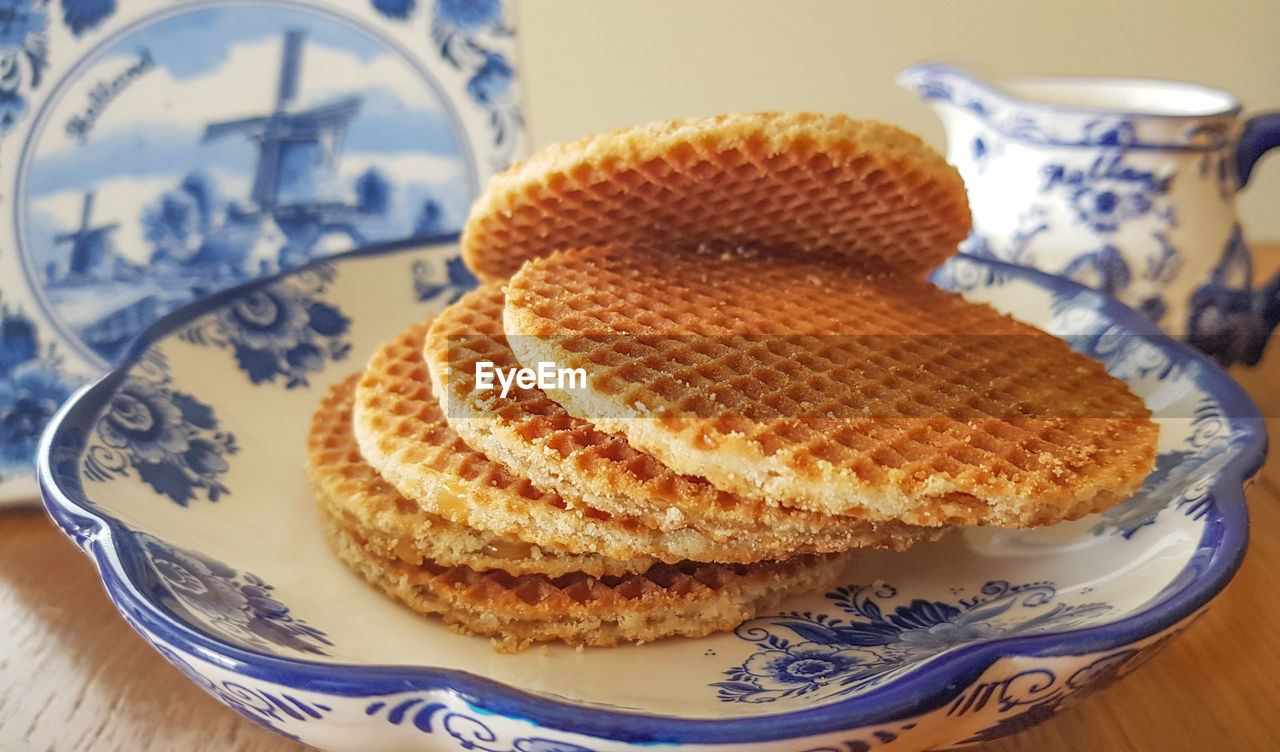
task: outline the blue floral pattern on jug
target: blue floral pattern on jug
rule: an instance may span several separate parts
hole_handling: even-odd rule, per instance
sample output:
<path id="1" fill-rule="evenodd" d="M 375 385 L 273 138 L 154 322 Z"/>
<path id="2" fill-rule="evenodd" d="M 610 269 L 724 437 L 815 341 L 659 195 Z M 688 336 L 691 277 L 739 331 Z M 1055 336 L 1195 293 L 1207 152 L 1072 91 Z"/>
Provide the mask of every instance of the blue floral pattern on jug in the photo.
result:
<path id="1" fill-rule="evenodd" d="M 1066 193 L 1079 221 L 1098 233 L 1112 233 L 1124 223 L 1137 219 L 1151 212 L 1158 198 L 1168 193 L 1174 175 L 1159 175 L 1124 165 L 1122 153 L 1097 158 L 1088 170 L 1073 168 L 1064 164 L 1050 164 L 1044 168 L 1044 181 L 1039 192 L 1047 194 L 1060 190 Z M 1166 221 L 1173 222 L 1172 207 L 1167 205 L 1162 208 Z"/>
<path id="2" fill-rule="evenodd" d="M 1096 158 L 1086 170 L 1058 163 L 1046 165 L 1040 193 L 1046 197 L 1063 191 L 1079 225 L 1088 228 L 1102 245 L 1096 249 L 1083 251 L 1063 264 L 1060 274 L 1113 297 L 1128 297 L 1135 307 L 1156 323 L 1160 323 L 1168 308 L 1163 292 L 1176 277 L 1182 261 L 1167 234 L 1178 223 L 1174 208 L 1167 198 L 1174 175 L 1134 168 L 1124 162 L 1125 151 L 1121 150 Z M 1152 243 L 1140 274 L 1136 274 L 1116 244 L 1122 242 L 1117 233 L 1127 224 L 1145 218 L 1149 226 L 1146 231 Z M 1112 146 L 1133 145 L 1133 128 L 1116 127 L 1095 139 L 1098 145 Z M 1014 240 L 999 258 L 1016 263 L 1027 263 L 1028 259 L 1019 257 L 1019 246 L 1025 247 L 1029 228 L 1021 227 L 1014 235 Z M 1034 229 L 1040 231 L 1051 229 L 1044 219 L 1048 212 L 1043 209 L 1036 217 Z"/>
<path id="3" fill-rule="evenodd" d="M 986 237 L 973 231 L 960 243 L 959 250 L 962 254 L 979 258 L 1016 264 L 1024 266 L 1034 266 L 1034 260 L 1029 251 L 1030 244 L 1040 234 L 1048 231 L 1050 227 L 1046 218 L 1047 212 L 1041 207 L 1032 207 L 1021 214 L 1018 221 L 1019 229 L 1014 233 L 1002 253 L 997 254 Z"/>
<path id="4" fill-rule="evenodd" d="M 239 451 L 234 435 L 222 428 L 211 406 L 187 393 L 174 389 L 167 365 L 162 357 L 151 349 L 123 381 L 95 426 L 96 439 L 87 447 L 84 468 L 85 478 L 100 482 L 129 477 L 133 473 L 157 493 L 185 508 L 201 491 L 209 501 L 217 501 L 229 491 L 220 478 L 229 468 L 227 457 Z"/>
<path id="5" fill-rule="evenodd" d="M 852 619 L 836 618 L 826 613 L 796 612 L 754 619 L 734 631 L 742 639 L 763 647 L 741 664 L 724 672 L 728 680 L 711 683 L 722 701 L 758 703 L 811 694 L 824 700 L 874 687 L 919 666 L 950 649 L 998 638 L 1077 628 L 1097 620 L 1113 609 L 1106 603 L 1052 604 L 1057 592 L 1049 581 L 1015 585 L 1003 580 L 984 583 L 979 595 L 952 603 L 917 598 L 886 613 L 899 591 L 887 584 L 843 586 L 826 596 Z M 783 636 L 784 630 L 798 639 Z"/>
<path id="6" fill-rule="evenodd" d="M 194 623 L 235 644 L 251 648 L 281 647 L 302 653 L 325 655 L 324 647 L 332 644 L 323 632 L 291 616 L 289 608 L 272 598 L 273 587 L 252 574 L 242 573 L 200 553 L 177 548 L 144 533 L 135 533 L 149 565 L 172 596 L 188 613 Z"/>
<path id="7" fill-rule="evenodd" d="M 338 307 L 323 301 L 323 294 L 336 275 L 332 266 L 320 264 L 278 282 L 249 290 L 182 332 L 181 338 L 196 345 L 209 345 L 232 350 L 238 366 L 254 384 L 274 382 L 279 376 L 288 390 L 308 385 L 308 374 L 320 373 L 329 362 L 346 359 L 351 347 L 347 337 L 350 321 Z"/>

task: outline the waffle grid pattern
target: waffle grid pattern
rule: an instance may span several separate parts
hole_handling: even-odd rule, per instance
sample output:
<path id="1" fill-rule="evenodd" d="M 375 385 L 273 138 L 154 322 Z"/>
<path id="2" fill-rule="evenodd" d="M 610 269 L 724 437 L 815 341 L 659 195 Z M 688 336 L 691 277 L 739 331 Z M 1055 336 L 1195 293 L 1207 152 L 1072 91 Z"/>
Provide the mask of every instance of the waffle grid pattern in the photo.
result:
<path id="1" fill-rule="evenodd" d="M 380 590 L 422 613 L 439 613 L 454 631 L 492 637 L 499 652 L 516 652 L 535 642 L 559 640 L 571 645 L 612 646 L 624 641 L 648 641 L 674 635 L 697 637 L 734 627 L 791 593 L 828 587 L 845 563 L 841 555 L 798 557 L 780 562 L 732 565 L 685 562 L 673 565 L 657 563 L 644 572 L 601 577 L 574 572 L 555 577 L 537 574 L 514 575 L 500 570 L 478 571 L 466 566 L 441 566 L 427 560 L 416 566 L 376 553 L 355 530 L 326 514 L 325 534 L 340 559 Z"/>
<path id="2" fill-rule="evenodd" d="M 563 249 L 608 243 L 695 246 L 700 244 L 737 245 L 848 258 L 919 279 L 953 252 L 970 228 L 967 198 L 959 174 L 918 138 L 888 124 L 808 113 L 750 113 L 668 122 L 620 130 L 549 149 L 495 177 L 473 207 L 462 237 L 464 259 L 486 281 L 510 278 L 525 260 Z"/>
<path id="3" fill-rule="evenodd" d="M 647 556 L 621 562 L 591 553 L 577 554 L 547 551 L 512 536 L 500 537 L 457 524 L 426 511 L 397 492 L 361 456 L 352 431 L 352 404 L 358 375 L 354 375 L 330 388 L 314 415 L 308 437 L 308 473 L 319 503 L 346 526 L 354 530 L 382 556 L 398 558 L 413 566 L 427 559 L 441 565 L 465 565 L 477 570 L 502 569 L 517 574 L 533 573 L 554 575 L 577 571 L 599 576 L 646 570 L 656 562 Z"/>
<path id="4" fill-rule="evenodd" d="M 615 516 L 541 488 L 470 447 L 448 424 L 444 412 L 433 394 L 423 357 L 423 342 L 429 325 L 419 323 L 378 349 L 357 385 L 353 414 L 353 425 L 360 452 L 367 462 L 403 496 L 455 523 L 505 537 L 516 537 L 550 552 L 597 553 L 613 559 L 628 560 L 650 557 L 663 561 L 736 561 L 740 546 L 733 542 L 721 544 L 689 526 L 673 530 L 655 530 L 634 516 Z"/>
<path id="5" fill-rule="evenodd" d="M 1154 461 L 1155 427 L 1144 404 L 1097 362 L 1072 352 L 1063 342 L 990 309 L 921 283 L 868 277 L 856 270 L 796 257 L 617 247 L 564 252 L 526 264 L 508 285 L 505 324 L 509 342 L 522 362 L 548 360 L 593 373 L 593 391 L 555 391 L 550 395 L 571 414 L 626 438 L 679 472 L 706 477 L 719 488 L 743 494 L 764 492 L 780 502 L 828 513 L 850 513 L 917 524 L 1041 525 L 1088 514 L 1136 489 Z"/>
<path id="6" fill-rule="evenodd" d="M 840 517 L 780 507 L 715 489 L 705 479 L 676 474 L 649 454 L 633 449 L 623 438 L 601 432 L 586 421 L 572 417 L 537 388 L 513 388 L 509 395 L 475 389 L 475 363 L 490 362 L 501 368 L 519 367 L 502 331 L 503 294 L 499 285 L 490 284 L 464 296 L 434 319 L 423 349 L 435 390 L 452 426 L 467 443 L 507 466 L 515 474 L 533 479 L 536 483 L 609 512 L 642 515 L 647 525 L 664 529 L 693 526 L 722 544 L 734 542 L 741 548 L 735 561 L 751 561 L 803 553 L 840 551 L 863 546 L 904 548 L 917 540 L 935 538 L 939 530 L 915 528 L 894 522 L 877 525 L 854 517 Z"/>

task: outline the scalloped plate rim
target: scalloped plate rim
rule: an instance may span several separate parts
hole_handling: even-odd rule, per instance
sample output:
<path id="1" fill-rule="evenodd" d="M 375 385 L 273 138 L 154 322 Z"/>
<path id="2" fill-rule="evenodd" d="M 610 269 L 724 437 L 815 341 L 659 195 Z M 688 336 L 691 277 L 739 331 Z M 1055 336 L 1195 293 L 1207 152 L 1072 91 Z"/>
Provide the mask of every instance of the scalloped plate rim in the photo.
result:
<path id="1" fill-rule="evenodd" d="M 1191 618 L 1225 587 L 1240 566 L 1247 547 L 1249 519 L 1242 485 L 1262 467 L 1268 440 L 1258 409 L 1240 386 L 1221 368 L 1190 348 L 1163 335 L 1141 316 L 1117 301 L 1098 295 L 1100 312 L 1126 329 L 1148 338 L 1180 362 L 1196 361 L 1203 369 L 1197 381 L 1226 407 L 1233 423 L 1243 422 L 1248 440 L 1217 474 L 1212 490 L 1217 516 L 1208 520 L 1198 546 L 1213 551 L 1200 572 L 1183 589 L 1116 622 L 1080 629 L 1030 636 L 999 638 L 949 651 L 890 684 L 855 697 L 792 712 L 724 718 L 691 718 L 603 709 L 539 695 L 467 671 L 420 666 L 325 663 L 274 656 L 229 645 L 171 617 L 155 606 L 135 583 L 138 552 L 122 545 L 117 521 L 91 501 L 75 502 L 63 489 L 51 462 L 52 450 L 65 427 L 78 415 L 99 411 L 115 383 L 149 345 L 230 298 L 315 266 L 427 247 L 432 243 L 396 241 L 353 250 L 225 290 L 172 312 L 143 331 L 107 373 L 79 389 L 58 411 L 41 437 L 36 474 L 46 510 L 67 536 L 93 560 L 110 598 L 135 629 L 147 629 L 161 639 L 242 675 L 349 697 L 370 697 L 412 691 L 449 691 L 482 712 L 527 720 L 543 727 L 618 741 L 714 744 L 785 740 L 892 722 L 942 707 L 998 660 L 1019 656 L 1068 656 L 1125 646 Z M 955 257 L 1021 278 L 1046 289 L 1089 293 L 1089 288 L 1027 268 L 959 254 Z M 437 245 L 456 241 L 455 235 L 435 238 Z"/>

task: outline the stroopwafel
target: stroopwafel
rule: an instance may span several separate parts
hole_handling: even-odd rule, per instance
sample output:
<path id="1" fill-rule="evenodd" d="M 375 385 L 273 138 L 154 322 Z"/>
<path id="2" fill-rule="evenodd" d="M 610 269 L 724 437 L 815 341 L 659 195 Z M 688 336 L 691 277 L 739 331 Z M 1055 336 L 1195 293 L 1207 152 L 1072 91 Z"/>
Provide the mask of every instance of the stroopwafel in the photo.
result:
<path id="1" fill-rule="evenodd" d="M 752 550 L 750 541 L 719 542 L 691 526 L 662 531 L 648 526 L 637 516 L 613 515 L 534 484 L 467 445 L 451 427 L 433 394 L 422 352 L 427 325 L 419 323 L 380 348 L 371 359 L 356 388 L 353 425 L 361 456 L 400 493 L 426 510 L 465 526 L 505 537 L 515 537 L 550 551 L 577 553 L 595 552 L 620 561 L 648 556 L 668 563 L 685 560 L 737 563 L 759 560 L 768 551 Z M 883 537 L 892 540 L 894 527 Z"/>
<path id="2" fill-rule="evenodd" d="M 504 328 L 518 359 L 586 370 L 592 388 L 548 391 L 571 414 L 622 436 L 678 472 L 705 477 L 719 488 L 745 495 L 759 494 L 815 511 L 926 525 L 947 523 L 1039 526 L 1095 512 L 1137 489 L 1154 462 L 1156 429 L 1144 404 L 1098 362 L 1071 351 L 1064 341 L 920 281 L 866 273 L 855 266 L 797 254 L 693 251 L 619 247 L 563 252 L 529 262 L 507 283 Z"/>
<path id="3" fill-rule="evenodd" d="M 901 276 L 920 279 L 954 251 L 971 226 L 966 193 L 958 172 L 919 138 L 891 125 L 839 115 L 763 112 L 678 120 L 622 129 L 546 149 L 494 177 L 473 206 L 461 237 L 464 260 L 483 281 L 509 279 L 524 261 L 564 249 L 603 244 L 648 244 L 689 247 L 710 244 L 805 252 L 867 264 L 872 262 Z"/>
<path id="4" fill-rule="evenodd" d="M 428 560 L 415 566 L 375 551 L 354 531 L 326 513 L 323 531 L 339 559 L 378 589 L 421 613 L 442 615 L 446 624 L 458 632 L 491 637 L 498 652 L 518 652 L 533 642 L 561 641 L 570 645 L 611 646 L 624 642 L 647 642 L 670 636 L 697 637 L 733 628 L 791 594 L 816 591 L 828 587 L 846 565 L 845 555 L 801 556 L 784 561 L 733 565 L 685 562 L 654 565 L 643 573 L 595 577 L 575 572 L 556 577 L 534 574 L 515 576 L 499 570 L 479 571 L 460 565 L 445 567 Z"/>
<path id="5" fill-rule="evenodd" d="M 315 414 L 308 437 L 308 469 L 317 494 L 325 535 L 340 560 L 375 587 L 420 612 L 439 615 L 455 631 L 491 637 L 498 651 L 517 651 L 534 642 L 558 640 L 573 645 L 607 646 L 630 641 L 644 642 L 675 635 L 698 636 L 732 628 L 790 594 L 827 587 L 847 561 L 840 555 L 791 557 L 785 560 L 732 565 L 685 562 L 665 564 L 646 558 L 618 562 L 595 554 L 573 555 L 551 553 L 514 539 L 498 539 L 422 511 L 381 480 L 357 453 L 349 424 L 355 383 L 355 376 L 332 387 Z"/>
<path id="6" fill-rule="evenodd" d="M 450 425 L 469 445 L 540 486 L 613 514 L 639 517 L 650 527 L 667 530 L 693 526 L 724 546 L 736 546 L 734 560 L 742 561 L 871 546 L 904 549 L 914 542 L 937 538 L 943 531 L 893 522 L 871 523 L 861 519 L 788 509 L 715 489 L 705 479 L 677 474 L 650 455 L 632 448 L 625 439 L 602 432 L 584 420 L 574 418 L 539 389 L 513 386 L 505 397 L 496 389 L 477 389 L 476 368 L 480 362 L 502 370 L 520 367 L 502 331 L 503 295 L 500 284 L 492 283 L 465 295 L 435 318 L 424 343 L 424 354 L 432 379 L 432 386 Z"/>
<path id="7" fill-rule="evenodd" d="M 330 388 L 314 415 L 308 437 L 308 475 L 319 502 L 341 525 L 360 537 L 366 547 L 381 557 L 395 557 L 414 567 L 426 559 L 439 566 L 465 565 L 477 570 L 502 569 L 514 575 L 533 573 L 554 576 L 575 572 L 599 576 L 643 572 L 657 561 L 645 556 L 624 560 L 610 559 L 591 552 L 576 554 L 544 549 L 512 535 L 500 536 L 457 524 L 405 498 L 381 477 L 360 455 L 352 429 L 352 409 L 358 373 Z"/>

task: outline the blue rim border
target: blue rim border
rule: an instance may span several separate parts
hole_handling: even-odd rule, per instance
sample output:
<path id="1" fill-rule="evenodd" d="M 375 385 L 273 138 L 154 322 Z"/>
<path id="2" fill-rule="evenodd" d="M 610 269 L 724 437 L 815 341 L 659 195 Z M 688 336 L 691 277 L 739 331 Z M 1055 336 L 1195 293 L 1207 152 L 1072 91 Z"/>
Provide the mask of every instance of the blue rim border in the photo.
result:
<path id="1" fill-rule="evenodd" d="M 1265 457 L 1267 441 L 1260 413 L 1240 385 L 1205 357 L 1163 335 L 1137 313 L 1110 298 L 1101 302 L 1100 311 L 1128 330 L 1149 338 L 1181 364 L 1196 361 L 1202 368 L 1201 384 L 1220 401 L 1233 426 L 1246 440 L 1220 473 L 1211 493 L 1216 505 L 1199 544 L 1209 557 L 1189 564 L 1195 575 L 1183 589 L 1118 622 L 1055 634 L 1006 638 L 957 649 L 918 668 L 906 679 L 856 697 L 793 712 L 725 719 L 693 719 L 609 710 L 543 697 L 462 671 L 422 667 L 331 664 L 269 656 L 226 644 L 172 618 L 144 596 L 145 569 L 139 552 L 121 549 L 120 541 L 133 536 L 121 523 L 99 511 L 79 487 L 78 476 L 70 475 L 70 494 L 56 465 L 84 443 L 76 428 L 92 424 L 124 373 L 150 344 L 235 296 L 321 264 L 389 254 L 455 240 L 455 235 L 382 244 L 327 257 L 269 278 L 228 289 L 165 316 L 138 336 L 112 371 L 80 389 L 56 414 L 41 438 L 37 474 L 46 509 L 60 527 L 96 564 L 110 599 L 134 627 L 227 670 L 269 682 L 343 697 L 372 697 L 409 692 L 448 691 L 482 713 L 511 717 L 565 732 L 631 743 L 720 744 L 797 739 L 892 723 L 943 707 L 999 659 L 1014 656 L 1042 657 L 1079 655 L 1122 647 L 1158 633 L 1194 615 L 1228 584 L 1244 557 L 1248 535 L 1248 517 L 1242 484 L 1257 472 Z M 960 258 L 1053 290 L 1085 291 L 1084 287 L 1033 270 L 961 254 Z"/>

